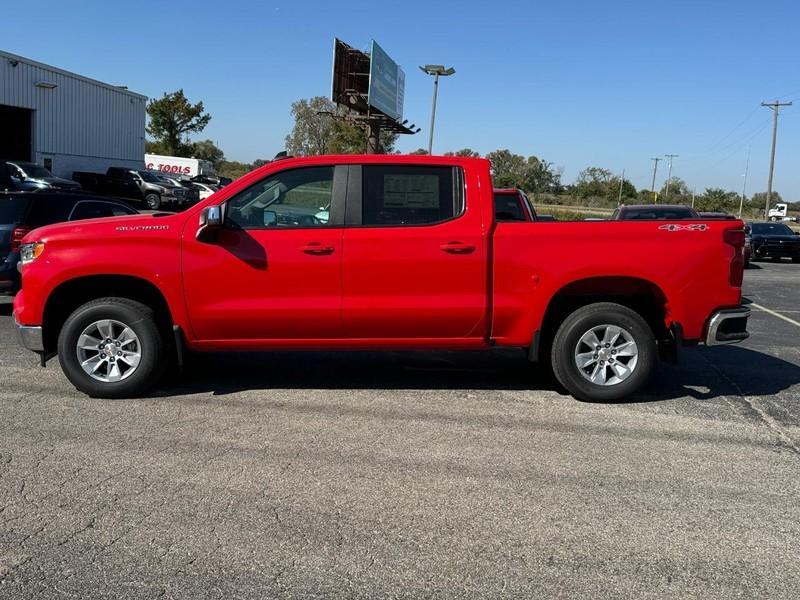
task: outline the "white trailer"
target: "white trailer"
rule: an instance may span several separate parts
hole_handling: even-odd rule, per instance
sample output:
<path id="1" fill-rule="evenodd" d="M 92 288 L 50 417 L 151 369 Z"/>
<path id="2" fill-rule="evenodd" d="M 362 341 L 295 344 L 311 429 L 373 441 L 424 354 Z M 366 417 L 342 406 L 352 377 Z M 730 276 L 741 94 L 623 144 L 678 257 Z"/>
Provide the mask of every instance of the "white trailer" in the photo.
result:
<path id="1" fill-rule="evenodd" d="M 168 156 L 149 154 L 145 154 L 144 160 L 146 169 L 150 170 L 163 172 L 188 177 L 194 177 L 200 175 L 215 175 L 213 164 L 209 161 L 200 159 Z"/>

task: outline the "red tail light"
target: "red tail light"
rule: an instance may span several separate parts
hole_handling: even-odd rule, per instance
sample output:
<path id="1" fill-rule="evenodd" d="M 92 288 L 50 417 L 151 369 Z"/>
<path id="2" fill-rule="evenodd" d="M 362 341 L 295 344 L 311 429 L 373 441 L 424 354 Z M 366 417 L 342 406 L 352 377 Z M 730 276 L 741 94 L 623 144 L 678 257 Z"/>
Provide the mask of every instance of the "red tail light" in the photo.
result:
<path id="1" fill-rule="evenodd" d="M 723 241 L 734 248 L 733 258 L 732 258 L 729 269 L 729 282 L 732 287 L 741 287 L 743 281 L 744 263 L 744 252 L 745 232 L 743 228 L 728 228 L 723 231 Z"/>
<path id="2" fill-rule="evenodd" d="M 10 251 L 15 252 L 19 251 L 22 240 L 31 230 L 31 228 L 22 226 L 17 226 L 12 230 L 10 242 Z"/>

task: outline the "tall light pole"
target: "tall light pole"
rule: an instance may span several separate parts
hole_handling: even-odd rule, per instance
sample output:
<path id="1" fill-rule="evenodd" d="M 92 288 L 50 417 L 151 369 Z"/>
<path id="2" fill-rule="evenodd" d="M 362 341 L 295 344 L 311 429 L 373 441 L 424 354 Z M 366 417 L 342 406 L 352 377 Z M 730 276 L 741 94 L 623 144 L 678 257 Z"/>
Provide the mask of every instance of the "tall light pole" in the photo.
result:
<path id="1" fill-rule="evenodd" d="M 669 196 L 670 183 L 671 179 L 672 166 L 672 162 L 674 158 L 679 156 L 676 154 L 666 154 L 665 156 L 668 160 L 668 175 L 666 183 L 665 196 L 665 202 L 668 200 Z"/>
<path id="2" fill-rule="evenodd" d="M 455 69 L 451 67 L 447 68 L 443 65 L 427 65 L 418 67 L 426 74 L 434 76 L 434 82 L 430 130 L 429 134 L 428 155 L 432 154 L 432 150 L 434 130 L 439 78 L 441 76 L 449 76 L 455 74 Z"/>
<path id="3" fill-rule="evenodd" d="M 738 214 L 738 218 L 741 219 L 746 190 L 747 180 L 749 168 L 750 152 L 749 148 L 748 151 L 745 170 L 743 176 L 743 186 L 740 200 L 740 204 Z"/>
<path id="4" fill-rule="evenodd" d="M 773 110 L 773 129 L 770 164 L 765 211 L 765 218 L 768 218 L 769 209 L 771 201 L 774 166 L 775 155 L 776 151 L 777 130 L 778 122 L 778 116 L 780 108 L 786 106 L 791 106 L 793 102 L 781 103 L 777 100 L 773 103 L 768 103 L 762 102 L 761 106 L 767 107 Z"/>

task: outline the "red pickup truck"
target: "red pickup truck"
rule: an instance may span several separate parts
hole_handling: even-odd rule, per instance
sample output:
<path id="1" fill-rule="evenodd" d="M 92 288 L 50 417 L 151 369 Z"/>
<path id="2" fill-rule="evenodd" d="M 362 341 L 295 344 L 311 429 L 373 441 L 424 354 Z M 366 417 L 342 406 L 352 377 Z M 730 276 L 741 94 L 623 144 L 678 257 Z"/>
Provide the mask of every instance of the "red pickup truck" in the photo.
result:
<path id="1" fill-rule="evenodd" d="M 473 158 L 375 155 L 292 158 L 268 163 L 183 213 L 99 219 L 43 227 L 26 235 L 21 248 L 22 291 L 14 299 L 14 313 L 22 345 L 40 354 L 43 363 L 57 353 L 64 373 L 79 390 L 96 397 L 136 396 L 152 385 L 169 365 L 180 365 L 186 351 L 297 349 L 488 349 L 495 346 L 524 348 L 531 361 L 550 361 L 557 378 L 576 398 L 613 401 L 635 392 L 646 382 L 657 359 L 675 360 L 681 345 L 726 343 L 745 339 L 749 309 L 741 307 L 744 229 L 741 221 L 706 220 L 548 223 L 496 222 L 489 162 Z"/>

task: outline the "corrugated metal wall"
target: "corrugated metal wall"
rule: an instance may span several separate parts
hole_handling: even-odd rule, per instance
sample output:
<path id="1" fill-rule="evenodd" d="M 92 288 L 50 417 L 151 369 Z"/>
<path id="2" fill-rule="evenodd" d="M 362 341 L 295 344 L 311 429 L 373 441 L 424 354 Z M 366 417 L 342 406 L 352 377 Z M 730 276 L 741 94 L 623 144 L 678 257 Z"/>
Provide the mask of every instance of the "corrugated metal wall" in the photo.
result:
<path id="1" fill-rule="evenodd" d="M 146 97 L 0 51 L 0 104 L 33 109 L 33 149 L 39 163 L 42 156 L 62 155 L 64 163 L 81 163 L 83 158 L 88 163 L 142 163 L 144 155 Z M 37 87 L 36 82 L 49 82 L 57 85 L 52 89 Z"/>

